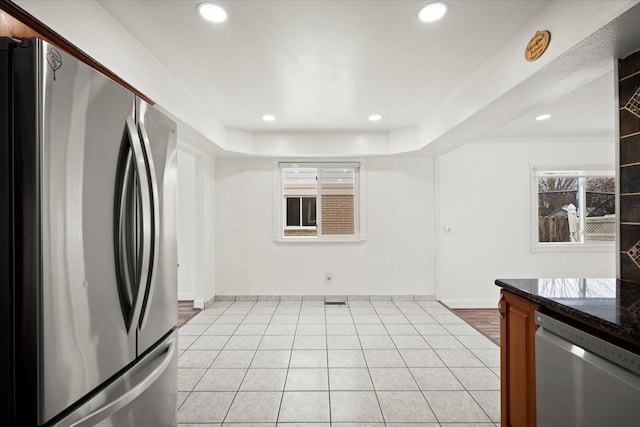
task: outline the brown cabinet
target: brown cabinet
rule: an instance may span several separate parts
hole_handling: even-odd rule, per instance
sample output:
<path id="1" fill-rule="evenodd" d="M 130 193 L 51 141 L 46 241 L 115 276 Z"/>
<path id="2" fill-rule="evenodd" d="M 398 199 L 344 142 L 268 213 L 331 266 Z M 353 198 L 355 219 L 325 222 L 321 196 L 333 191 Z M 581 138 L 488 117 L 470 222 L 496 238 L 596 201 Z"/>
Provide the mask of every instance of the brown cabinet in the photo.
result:
<path id="1" fill-rule="evenodd" d="M 534 321 L 534 312 L 539 309 L 538 305 L 502 289 L 499 307 L 501 318 L 501 427 L 536 427 L 535 348 L 535 334 L 537 327 Z"/>

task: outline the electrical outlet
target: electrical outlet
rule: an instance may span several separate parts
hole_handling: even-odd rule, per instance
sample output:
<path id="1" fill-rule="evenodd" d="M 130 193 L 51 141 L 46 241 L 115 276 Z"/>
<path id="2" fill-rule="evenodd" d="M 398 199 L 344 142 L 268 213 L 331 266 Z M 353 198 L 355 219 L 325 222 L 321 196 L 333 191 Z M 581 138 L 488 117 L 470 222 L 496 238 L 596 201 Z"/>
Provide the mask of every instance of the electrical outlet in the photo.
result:
<path id="1" fill-rule="evenodd" d="M 325 280 L 328 282 L 332 280 L 332 273 L 326 273 L 325 276 Z"/>

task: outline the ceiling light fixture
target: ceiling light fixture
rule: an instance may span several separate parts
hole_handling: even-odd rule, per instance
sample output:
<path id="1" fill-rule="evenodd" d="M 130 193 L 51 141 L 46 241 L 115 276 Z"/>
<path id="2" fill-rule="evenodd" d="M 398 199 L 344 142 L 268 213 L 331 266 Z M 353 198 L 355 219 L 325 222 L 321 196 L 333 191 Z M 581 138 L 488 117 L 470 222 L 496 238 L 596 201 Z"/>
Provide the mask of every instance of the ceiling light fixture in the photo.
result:
<path id="1" fill-rule="evenodd" d="M 550 114 L 541 114 L 543 115 L 536 116 L 535 119 L 537 121 L 542 121 L 547 120 L 552 117 L 551 116 Z"/>
<path id="2" fill-rule="evenodd" d="M 267 122 L 272 122 L 276 120 L 275 116 L 270 114 L 266 114 L 262 116 L 262 120 L 266 121 Z"/>
<path id="3" fill-rule="evenodd" d="M 381 120 L 382 116 L 379 114 L 371 114 L 368 118 L 368 120 L 373 122 Z"/>
<path id="4" fill-rule="evenodd" d="M 419 10 L 418 15 L 419 19 L 423 22 L 434 22 L 442 18 L 446 14 L 447 10 L 447 5 L 443 2 L 434 2 L 426 5 Z"/>
<path id="5" fill-rule="evenodd" d="M 221 7 L 215 4 L 211 3 L 202 3 L 197 6 L 198 11 L 203 18 L 209 21 L 216 23 L 221 23 L 227 21 L 227 14 L 225 10 Z"/>

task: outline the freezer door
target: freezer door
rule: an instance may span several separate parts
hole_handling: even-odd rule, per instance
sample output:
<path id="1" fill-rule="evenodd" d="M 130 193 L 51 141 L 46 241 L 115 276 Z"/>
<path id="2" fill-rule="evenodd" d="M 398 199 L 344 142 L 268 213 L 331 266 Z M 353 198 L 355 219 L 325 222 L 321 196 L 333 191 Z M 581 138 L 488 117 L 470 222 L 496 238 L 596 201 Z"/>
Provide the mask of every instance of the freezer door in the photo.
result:
<path id="1" fill-rule="evenodd" d="M 56 427 L 167 427 L 176 425 L 177 379 L 177 334 L 175 331 L 162 339 L 159 343 L 105 389 L 72 413 L 53 425 Z"/>
<path id="2" fill-rule="evenodd" d="M 138 99 L 139 132 L 148 160 L 152 201 L 154 238 L 152 248 L 149 277 L 139 325 L 138 340 L 138 350 L 139 354 L 145 351 L 176 325 L 177 321 L 177 251 L 176 228 L 176 181 L 177 177 L 176 124 L 156 108 Z"/>
<path id="3" fill-rule="evenodd" d="M 31 173 L 26 166 L 15 192 L 22 194 L 16 217 L 35 218 L 32 223 L 20 224 L 20 239 L 36 242 L 21 249 L 19 264 L 24 272 L 19 285 L 30 289 L 21 293 L 19 303 L 25 316 L 19 323 L 21 340 L 36 340 L 36 348 L 29 348 L 29 342 L 18 342 L 18 354 L 37 354 L 29 364 L 23 365 L 18 377 L 31 375 L 30 369 L 37 373 L 37 384 L 28 384 L 39 394 L 32 404 L 21 396 L 23 405 L 37 405 L 37 424 L 47 422 L 125 368 L 136 358 L 135 330 L 128 334 L 120 300 L 129 298 L 125 291 L 119 292 L 115 262 L 115 190 L 121 147 L 130 143 L 127 119 L 132 123 L 135 110 L 135 96 L 104 76 L 44 42 L 34 39 L 24 43 L 16 54 L 16 79 L 23 80 L 16 90 L 21 131 L 17 133 L 16 148 L 17 165 L 37 165 Z M 29 138 L 28 126 L 35 128 Z M 35 175 L 31 184 L 29 174 Z"/>

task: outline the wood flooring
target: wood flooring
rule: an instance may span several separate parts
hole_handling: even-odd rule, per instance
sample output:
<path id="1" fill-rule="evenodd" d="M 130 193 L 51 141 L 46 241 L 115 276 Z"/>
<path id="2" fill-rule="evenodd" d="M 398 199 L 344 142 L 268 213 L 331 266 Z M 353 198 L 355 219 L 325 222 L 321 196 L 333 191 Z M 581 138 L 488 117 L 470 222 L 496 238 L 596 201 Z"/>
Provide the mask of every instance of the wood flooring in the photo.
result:
<path id="1" fill-rule="evenodd" d="M 198 309 L 193 309 L 193 300 L 190 301 L 178 301 L 178 321 L 177 326 L 180 327 L 192 318 L 202 310 Z"/>
<path id="2" fill-rule="evenodd" d="M 485 336 L 500 346 L 500 317 L 498 309 L 452 309 L 452 311 Z"/>

